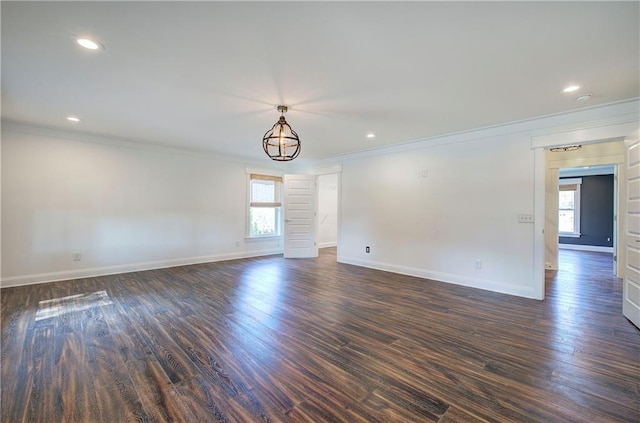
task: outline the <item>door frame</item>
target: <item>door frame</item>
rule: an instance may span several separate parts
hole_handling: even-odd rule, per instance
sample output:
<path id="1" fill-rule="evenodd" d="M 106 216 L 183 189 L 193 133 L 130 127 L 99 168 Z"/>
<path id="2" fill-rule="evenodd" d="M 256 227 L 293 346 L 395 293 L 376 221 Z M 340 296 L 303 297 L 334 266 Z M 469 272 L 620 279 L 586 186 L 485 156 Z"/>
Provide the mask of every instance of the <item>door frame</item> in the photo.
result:
<path id="1" fill-rule="evenodd" d="M 547 150 L 552 147 L 579 144 L 583 146 L 604 143 L 608 141 L 623 141 L 626 137 L 638 130 L 640 123 L 636 115 L 612 122 L 601 121 L 601 125 L 571 130 L 566 129 L 551 133 L 532 136 L 531 141 L 531 147 L 534 151 L 534 213 L 536 217 L 534 223 L 533 256 L 533 298 L 544 300 L 545 296 L 546 242 L 545 237 L 553 237 L 553 226 L 548 227 L 547 219 L 551 218 L 557 220 L 557 217 L 549 216 L 547 212 L 547 189 L 549 185 L 547 155 Z M 626 205 L 620 203 L 626 192 L 626 184 L 620 171 L 625 166 L 618 166 L 618 180 L 616 184 L 618 188 L 618 213 L 617 224 L 618 228 L 624 228 L 624 216 L 626 212 Z M 619 253 L 617 263 L 618 268 L 617 273 L 619 277 L 623 276 L 624 258 Z M 561 166 L 566 167 L 586 166 L 579 163 L 575 165 Z M 617 236 L 616 244 L 620 243 L 620 236 Z M 622 157 L 622 163 L 626 163 L 626 158 Z M 619 164 L 620 160 L 616 159 L 614 164 Z M 557 239 L 557 221 L 555 228 Z M 619 245 L 614 250 L 620 251 Z M 613 164 L 611 163 L 593 163 L 597 164 Z"/>
<path id="2" fill-rule="evenodd" d="M 620 255 L 622 241 L 620 237 L 625 217 L 621 213 L 625 206 L 622 196 L 625 187 L 624 170 L 624 156 L 615 154 L 595 156 L 591 157 L 587 154 L 575 154 L 574 157 L 552 160 L 551 153 L 547 151 L 547 173 L 546 196 L 549 202 L 545 210 L 545 234 L 545 270 L 558 270 L 558 219 L 554 212 L 557 214 L 558 178 L 559 169 L 587 166 L 610 165 L 614 166 L 614 202 L 613 207 L 614 211 L 613 244 L 615 263 L 613 271 L 616 276 L 621 275 L 623 271 L 623 264 Z M 624 141 L 615 141 L 621 150 L 624 146 Z"/>
<path id="3" fill-rule="evenodd" d="M 316 176 L 332 174 L 337 174 L 337 236 L 336 243 L 337 257 L 339 257 L 340 246 L 341 244 L 341 223 L 342 219 L 341 216 L 342 190 L 341 186 L 342 176 L 342 165 L 335 165 L 331 166 L 319 167 L 311 169 L 308 173 Z"/>
<path id="4" fill-rule="evenodd" d="M 335 245 L 330 245 L 331 248 L 337 246 L 338 226 L 338 215 L 339 203 L 338 205 L 339 197 L 339 193 L 340 173 L 325 173 L 317 175 L 318 187 L 318 227 L 319 233 L 321 229 L 321 222 L 322 216 L 320 212 L 320 207 L 324 204 L 321 198 L 322 182 L 323 176 L 330 176 L 335 175 L 335 182 L 336 184 L 335 195 L 336 205 L 335 203 L 336 224 L 335 241 Z M 320 243 L 317 245 L 322 248 Z"/>

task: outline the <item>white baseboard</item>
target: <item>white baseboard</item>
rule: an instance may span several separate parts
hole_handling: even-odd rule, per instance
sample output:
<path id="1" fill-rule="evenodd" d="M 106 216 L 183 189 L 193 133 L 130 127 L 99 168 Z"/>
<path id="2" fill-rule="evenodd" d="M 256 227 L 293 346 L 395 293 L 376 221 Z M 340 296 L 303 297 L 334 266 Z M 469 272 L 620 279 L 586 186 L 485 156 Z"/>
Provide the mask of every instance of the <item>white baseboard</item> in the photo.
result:
<path id="1" fill-rule="evenodd" d="M 335 242 L 327 242 L 323 243 L 320 243 L 318 244 L 318 248 L 337 247 L 337 243 Z"/>
<path id="2" fill-rule="evenodd" d="M 516 296 L 535 299 L 533 287 L 515 286 L 493 281 L 467 277 L 462 275 L 452 274 L 396 265 L 388 263 L 377 262 L 342 256 L 338 256 L 337 261 L 342 263 L 400 274 L 433 280 L 458 285 Z"/>
<path id="3" fill-rule="evenodd" d="M 133 272 L 173 267 L 205 263 L 246 258 L 278 254 L 282 254 L 282 248 L 252 251 L 228 253 L 215 255 L 147 262 L 125 264 L 121 265 L 61 271 L 55 272 L 26 275 L 7 277 L 0 279 L 0 288 L 11 287 L 43 283 L 75 279 Z"/>
<path id="4" fill-rule="evenodd" d="M 604 252 L 613 253 L 614 251 L 613 247 L 595 246 L 586 245 L 568 244 L 559 244 L 557 248 L 565 249 L 585 251 Z"/>

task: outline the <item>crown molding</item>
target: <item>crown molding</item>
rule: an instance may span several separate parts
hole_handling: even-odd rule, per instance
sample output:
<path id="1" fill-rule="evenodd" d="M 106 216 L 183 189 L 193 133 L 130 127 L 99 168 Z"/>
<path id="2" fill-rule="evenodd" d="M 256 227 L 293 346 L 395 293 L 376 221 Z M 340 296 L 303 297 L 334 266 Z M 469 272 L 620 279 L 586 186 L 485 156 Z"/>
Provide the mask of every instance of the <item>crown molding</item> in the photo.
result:
<path id="1" fill-rule="evenodd" d="M 181 155 L 199 159 L 228 162 L 247 166 L 270 167 L 265 165 L 264 161 L 254 160 L 244 157 L 223 155 L 201 150 L 173 147 L 156 144 L 146 141 L 127 138 L 95 134 L 81 131 L 64 129 L 57 127 L 35 124 L 26 122 L 2 119 L 1 124 L 2 132 L 10 132 L 55 138 L 66 141 L 73 141 L 107 145 L 174 155 Z M 272 169 L 283 170 L 282 167 L 274 166 Z M 267 163 L 271 164 L 271 160 Z"/>
<path id="2" fill-rule="evenodd" d="M 638 123 L 640 119 L 640 98 L 634 98 L 616 102 L 583 108 L 576 110 L 546 115 L 479 128 L 409 141 L 388 146 L 376 147 L 360 151 L 333 156 L 323 159 L 317 159 L 315 166 L 327 166 L 348 161 L 361 159 L 435 147 L 440 145 L 470 142 L 481 139 L 523 133 L 532 138 L 548 136 L 562 132 L 576 131 L 612 125 Z M 533 143 L 531 148 L 536 148 Z"/>

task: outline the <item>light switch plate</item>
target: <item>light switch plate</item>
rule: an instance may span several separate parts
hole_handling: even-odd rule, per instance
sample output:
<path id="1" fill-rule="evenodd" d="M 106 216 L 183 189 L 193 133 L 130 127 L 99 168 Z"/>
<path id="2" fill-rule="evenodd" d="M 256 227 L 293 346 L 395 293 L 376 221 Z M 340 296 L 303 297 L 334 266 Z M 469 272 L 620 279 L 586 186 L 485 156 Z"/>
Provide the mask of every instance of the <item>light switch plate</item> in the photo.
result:
<path id="1" fill-rule="evenodd" d="M 532 213 L 519 213 L 518 216 L 518 222 L 521 223 L 534 223 L 534 217 Z"/>

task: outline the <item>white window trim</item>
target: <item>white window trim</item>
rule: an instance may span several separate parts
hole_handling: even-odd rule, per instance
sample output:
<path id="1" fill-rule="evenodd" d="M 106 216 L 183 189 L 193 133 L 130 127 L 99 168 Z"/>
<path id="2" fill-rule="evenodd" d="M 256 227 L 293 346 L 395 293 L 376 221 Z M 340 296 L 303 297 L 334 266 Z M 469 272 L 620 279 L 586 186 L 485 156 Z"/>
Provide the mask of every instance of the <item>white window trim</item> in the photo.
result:
<path id="1" fill-rule="evenodd" d="M 581 190 L 582 178 L 567 178 L 559 180 L 559 186 L 566 185 L 576 185 L 575 195 L 574 202 L 574 232 L 558 232 L 559 237 L 577 238 L 581 238 L 580 225 L 580 219 L 581 197 Z"/>
<path id="2" fill-rule="evenodd" d="M 250 226 L 251 190 L 251 174 L 258 174 L 283 178 L 283 173 L 277 171 L 252 168 L 246 167 L 246 182 L 245 233 L 245 241 L 251 242 L 252 241 L 260 241 L 279 240 L 282 238 L 283 222 L 282 223 L 283 215 L 283 210 L 281 205 L 278 221 L 276 222 L 278 234 L 276 235 L 250 235 Z M 280 184 L 280 191 L 279 196 L 282 197 L 283 181 Z"/>

